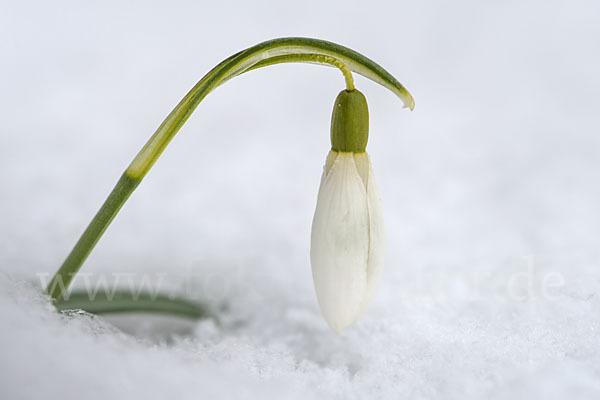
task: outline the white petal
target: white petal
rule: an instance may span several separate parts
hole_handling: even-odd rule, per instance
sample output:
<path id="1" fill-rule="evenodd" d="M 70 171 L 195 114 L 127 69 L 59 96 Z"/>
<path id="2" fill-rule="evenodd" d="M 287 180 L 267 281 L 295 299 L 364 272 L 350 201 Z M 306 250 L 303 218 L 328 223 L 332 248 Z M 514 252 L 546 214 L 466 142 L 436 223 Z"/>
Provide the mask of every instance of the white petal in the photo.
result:
<path id="1" fill-rule="evenodd" d="M 358 153 L 354 155 L 357 168 L 364 182 L 366 175 L 367 198 L 369 221 L 369 248 L 367 272 L 367 287 L 362 306 L 361 313 L 365 311 L 372 298 L 380 277 L 383 265 L 385 246 L 385 238 L 381 200 L 374 176 L 369 156 L 365 153 Z"/>
<path id="2" fill-rule="evenodd" d="M 312 229 L 311 242 L 311 260 L 314 283 L 321 310 L 330 327 L 338 333 L 357 319 L 365 306 L 365 296 L 368 292 L 368 281 L 367 274 L 370 238 L 368 197 L 365 185 L 359 174 L 352 153 L 330 152 L 321 183 Z"/>

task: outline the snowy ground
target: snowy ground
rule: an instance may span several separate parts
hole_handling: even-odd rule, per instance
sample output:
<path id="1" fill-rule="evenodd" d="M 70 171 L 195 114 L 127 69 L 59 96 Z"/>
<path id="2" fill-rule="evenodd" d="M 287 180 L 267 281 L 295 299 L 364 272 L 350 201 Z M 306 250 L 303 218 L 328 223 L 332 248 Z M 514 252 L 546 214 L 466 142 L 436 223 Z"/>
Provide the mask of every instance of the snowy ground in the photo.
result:
<path id="1" fill-rule="evenodd" d="M 380 3 L 262 2 L 170 3 L 169 7 L 145 2 L 49 2 L 4 4 L 1 11 L 0 113 L 0 398 L 194 398 L 499 398 L 598 398 L 600 394 L 600 147 L 598 22 L 600 3 L 591 0 L 566 2 L 398 2 Z M 58 314 L 40 294 L 39 274 L 53 274 L 128 162 L 179 99 L 211 66 L 240 49 L 277 36 L 313 36 L 346 44 L 381 63 L 404 83 L 417 99 L 414 113 L 402 110 L 400 101 L 380 86 L 357 76 L 357 87 L 366 94 L 371 110 L 370 151 L 384 204 L 388 242 L 384 275 L 372 306 L 360 321 L 339 336 L 329 331 L 318 310 L 309 268 L 309 235 L 322 165 L 327 152 L 331 105 L 344 83 L 336 70 L 307 65 L 274 66 L 235 79 L 208 96 L 121 212 L 83 268 L 90 280 L 130 273 L 138 283 L 145 276 L 167 290 L 187 294 L 211 308 L 219 316 L 195 324 L 179 320 L 157 320 L 138 316 L 101 318 L 80 313 Z"/>

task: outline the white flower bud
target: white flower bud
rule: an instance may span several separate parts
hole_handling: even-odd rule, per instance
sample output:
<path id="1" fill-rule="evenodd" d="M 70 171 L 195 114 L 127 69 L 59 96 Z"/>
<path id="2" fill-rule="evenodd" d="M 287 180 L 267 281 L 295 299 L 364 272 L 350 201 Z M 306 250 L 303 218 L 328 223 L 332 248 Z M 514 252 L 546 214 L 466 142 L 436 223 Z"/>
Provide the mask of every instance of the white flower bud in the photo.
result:
<path id="1" fill-rule="evenodd" d="M 335 332 L 339 332 L 354 322 L 363 313 L 371 299 L 380 276 L 383 262 L 384 242 L 384 234 L 381 204 L 369 158 L 368 153 L 339 152 L 331 150 L 328 156 L 321 182 L 312 228 L 310 252 L 313 278 L 321 311 L 329 325 Z"/>

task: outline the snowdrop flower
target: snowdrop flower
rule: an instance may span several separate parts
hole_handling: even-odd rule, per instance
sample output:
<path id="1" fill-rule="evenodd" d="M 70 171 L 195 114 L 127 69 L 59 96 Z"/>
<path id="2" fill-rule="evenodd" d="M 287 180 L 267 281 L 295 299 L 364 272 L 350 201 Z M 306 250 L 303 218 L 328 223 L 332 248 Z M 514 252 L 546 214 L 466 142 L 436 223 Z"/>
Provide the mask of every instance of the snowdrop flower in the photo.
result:
<path id="1" fill-rule="evenodd" d="M 289 37 L 264 41 L 234 54 L 215 66 L 189 91 L 159 126 L 129 165 L 59 268 L 46 287 L 46 292 L 59 309 L 70 309 L 74 305 L 93 312 L 108 312 L 112 309 L 123 311 L 136 311 L 142 307 L 149 311 L 165 312 L 164 304 L 150 294 L 150 300 L 130 299 L 126 296 L 112 305 L 105 301 L 95 302 L 90 298 L 88 302 L 69 301 L 69 286 L 91 252 L 122 207 L 144 178 L 173 138 L 205 97 L 215 89 L 235 77 L 250 71 L 271 65 L 292 62 L 314 63 L 336 67 L 343 73 L 346 88 L 336 99 L 332 116 L 331 133 L 332 148 L 325 165 L 314 218 L 311 241 L 311 259 L 314 282 L 321 310 L 331 328 L 337 333 L 354 322 L 365 310 L 373 294 L 381 271 L 384 241 L 381 207 L 368 155 L 365 151 L 368 137 L 368 109 L 365 97 L 355 88 L 352 72 L 356 72 L 388 89 L 398 96 L 407 108 L 414 109 L 414 99 L 402 84 L 381 66 L 360 53 L 338 44 L 313 38 Z M 202 311 L 192 310 L 188 301 L 179 301 L 169 296 L 169 314 L 196 316 L 202 315 Z"/>
<path id="2" fill-rule="evenodd" d="M 365 97 L 358 90 L 346 91 L 341 92 L 335 102 L 332 118 L 331 134 L 332 148 L 327 157 L 321 181 L 312 228 L 310 253 L 313 278 L 320 309 L 331 329 L 338 333 L 358 319 L 369 303 L 378 282 L 383 263 L 384 237 L 381 203 L 373 174 L 369 157 L 365 151 L 368 135 L 368 111 Z"/>

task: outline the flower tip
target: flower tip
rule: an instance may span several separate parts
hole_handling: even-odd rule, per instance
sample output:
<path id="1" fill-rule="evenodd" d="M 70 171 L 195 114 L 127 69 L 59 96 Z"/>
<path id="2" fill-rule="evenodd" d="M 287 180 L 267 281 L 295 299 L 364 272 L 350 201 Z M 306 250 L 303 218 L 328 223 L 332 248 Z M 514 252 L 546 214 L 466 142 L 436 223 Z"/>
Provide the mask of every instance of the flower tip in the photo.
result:
<path id="1" fill-rule="evenodd" d="M 333 320 L 326 318 L 327 323 L 331 330 L 334 332 L 339 335 L 344 330 L 354 323 L 358 318 L 357 316 L 357 318 L 353 318 L 350 320 L 343 321 L 339 320 Z"/>

